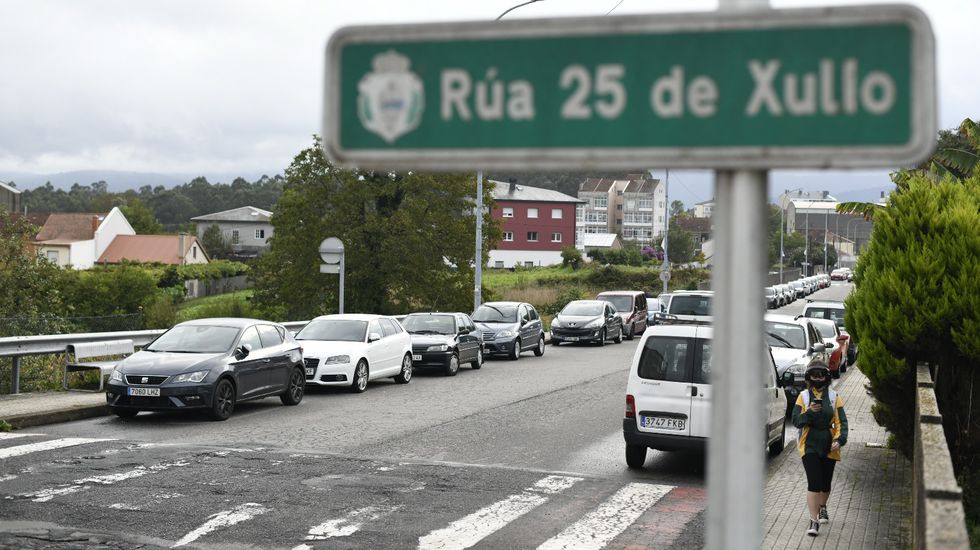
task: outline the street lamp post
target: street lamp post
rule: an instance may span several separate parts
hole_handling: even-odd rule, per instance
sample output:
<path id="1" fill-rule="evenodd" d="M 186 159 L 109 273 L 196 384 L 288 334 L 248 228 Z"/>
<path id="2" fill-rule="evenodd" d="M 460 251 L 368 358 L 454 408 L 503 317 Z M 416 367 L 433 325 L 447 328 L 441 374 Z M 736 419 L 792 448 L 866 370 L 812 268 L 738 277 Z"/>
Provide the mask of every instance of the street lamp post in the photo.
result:
<path id="1" fill-rule="evenodd" d="M 783 279 L 784 259 L 785 255 L 784 250 L 784 235 L 786 232 L 786 227 L 784 222 L 785 208 L 784 202 L 788 199 L 788 194 L 791 192 L 799 192 L 803 190 L 801 188 L 790 190 L 784 190 L 783 198 L 780 202 L 780 215 L 781 213 L 780 225 L 780 284 L 783 284 Z"/>

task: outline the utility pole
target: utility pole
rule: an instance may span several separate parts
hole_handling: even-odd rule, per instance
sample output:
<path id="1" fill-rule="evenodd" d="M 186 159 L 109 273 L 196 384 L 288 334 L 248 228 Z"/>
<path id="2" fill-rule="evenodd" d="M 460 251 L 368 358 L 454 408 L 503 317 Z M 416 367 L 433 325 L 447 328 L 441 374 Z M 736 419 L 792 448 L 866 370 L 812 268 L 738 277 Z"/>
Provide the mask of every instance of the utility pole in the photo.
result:
<path id="1" fill-rule="evenodd" d="M 809 205 L 805 215 L 805 261 L 803 266 L 804 270 L 803 275 L 804 277 L 809 276 L 809 258 L 808 254 L 809 242 Z M 812 206 L 812 200 L 811 203 Z"/>
<path id="2" fill-rule="evenodd" d="M 474 299 L 474 311 L 479 308 L 482 302 L 482 269 L 483 265 L 482 254 L 482 248 L 483 240 L 482 233 L 483 211 L 483 172 L 478 170 L 477 175 L 476 208 L 475 254 L 475 276 Z"/>
<path id="3" fill-rule="evenodd" d="M 665 180 L 664 184 L 665 188 L 665 224 L 663 242 L 664 256 L 662 266 L 662 271 L 669 273 L 668 246 L 668 239 L 670 215 L 669 196 L 669 169 L 665 169 Z M 666 294 L 668 290 L 669 275 L 665 277 L 662 277 L 663 285 L 662 293 Z"/>

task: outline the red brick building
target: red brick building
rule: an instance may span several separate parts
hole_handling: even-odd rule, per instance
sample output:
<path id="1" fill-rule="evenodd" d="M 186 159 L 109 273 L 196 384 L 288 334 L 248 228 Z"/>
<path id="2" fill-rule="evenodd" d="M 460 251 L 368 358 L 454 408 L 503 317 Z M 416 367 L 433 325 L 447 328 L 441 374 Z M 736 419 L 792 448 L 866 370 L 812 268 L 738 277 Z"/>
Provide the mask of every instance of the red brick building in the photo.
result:
<path id="1" fill-rule="evenodd" d="M 494 197 L 497 203 L 492 215 L 501 221 L 503 236 L 496 249 L 489 251 L 488 267 L 543 266 L 561 264 L 561 248 L 576 245 L 576 205 L 583 201 L 556 191 L 490 180 L 488 184 L 494 185 Z"/>

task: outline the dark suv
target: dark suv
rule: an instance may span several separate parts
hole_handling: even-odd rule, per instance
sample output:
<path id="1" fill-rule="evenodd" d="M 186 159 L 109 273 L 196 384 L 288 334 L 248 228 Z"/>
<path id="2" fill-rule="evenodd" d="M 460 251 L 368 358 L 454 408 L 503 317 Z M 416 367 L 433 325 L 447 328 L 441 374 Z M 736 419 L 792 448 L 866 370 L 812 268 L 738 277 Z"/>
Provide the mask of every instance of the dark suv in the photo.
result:
<path id="1" fill-rule="evenodd" d="M 412 337 L 413 368 L 440 367 L 448 377 L 457 374 L 461 363 L 469 363 L 473 369 L 481 369 L 483 362 L 483 338 L 468 315 L 461 313 L 414 313 L 402 318 L 401 323 Z"/>
<path id="2" fill-rule="evenodd" d="M 489 302 L 479 306 L 472 316 L 478 330 L 482 333 L 485 353 L 493 355 L 505 355 L 514 360 L 518 360 L 522 351 L 533 350 L 536 356 L 543 356 L 545 349 L 545 343 L 543 327 L 538 313 L 531 304 L 518 302 Z"/>

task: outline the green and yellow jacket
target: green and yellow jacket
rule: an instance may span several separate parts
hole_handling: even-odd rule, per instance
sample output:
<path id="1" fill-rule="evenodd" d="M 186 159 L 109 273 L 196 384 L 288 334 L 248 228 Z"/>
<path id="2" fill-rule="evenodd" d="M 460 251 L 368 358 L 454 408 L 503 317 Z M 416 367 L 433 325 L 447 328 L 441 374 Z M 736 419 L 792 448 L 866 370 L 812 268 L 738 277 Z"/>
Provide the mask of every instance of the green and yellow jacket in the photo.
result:
<path id="1" fill-rule="evenodd" d="M 798 397 L 793 412 L 793 425 L 800 429 L 798 444 L 798 450 L 801 457 L 810 453 L 840 461 L 840 449 L 832 452 L 831 447 L 833 441 L 838 441 L 842 448 L 846 443 L 848 431 L 847 421 L 841 397 L 836 395 L 834 407 L 831 408 L 825 405 L 820 413 L 811 412 L 805 404 L 804 394 L 812 391 L 812 399 L 821 399 L 824 392 L 816 389 L 804 390 Z"/>

